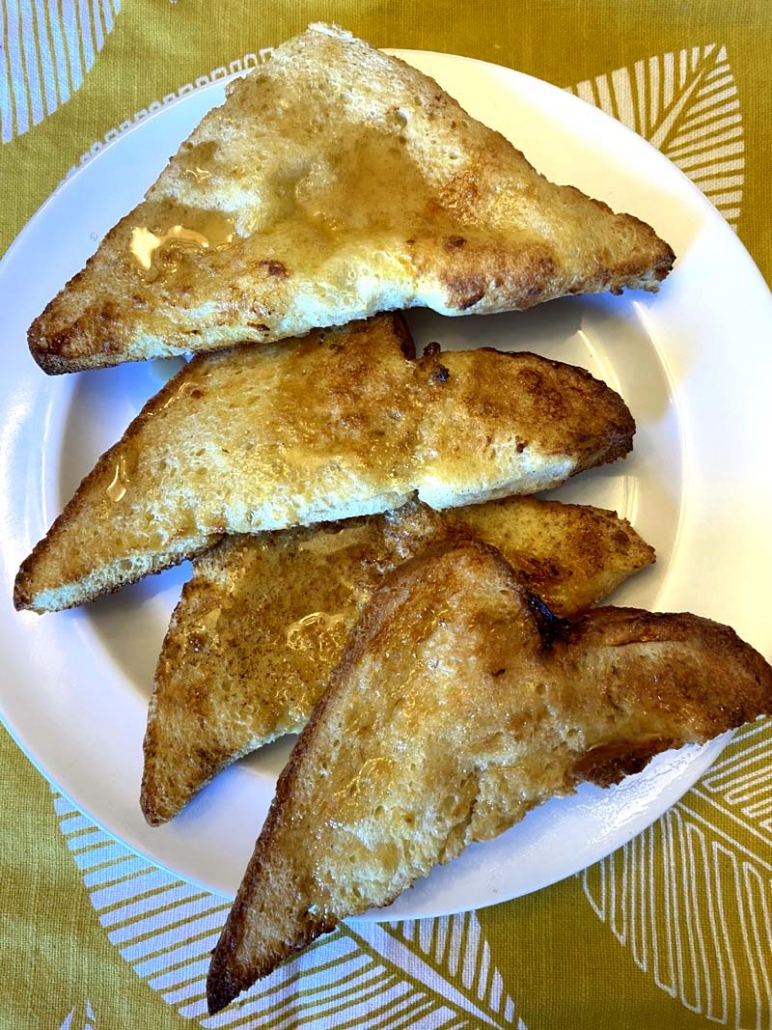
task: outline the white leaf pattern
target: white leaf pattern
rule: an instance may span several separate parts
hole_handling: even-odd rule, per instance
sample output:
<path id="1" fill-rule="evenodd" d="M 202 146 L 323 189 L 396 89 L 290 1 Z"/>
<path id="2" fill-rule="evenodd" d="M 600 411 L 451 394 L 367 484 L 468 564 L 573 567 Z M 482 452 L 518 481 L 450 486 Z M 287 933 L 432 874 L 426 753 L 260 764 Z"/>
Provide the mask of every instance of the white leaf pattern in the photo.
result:
<path id="1" fill-rule="evenodd" d="M 63 0 L 58 4 L 52 0 L 0 0 L 0 58 L 0 142 L 5 143 L 24 134 L 63 104 L 78 90 L 112 29 L 120 7 L 120 0 Z"/>
<path id="2" fill-rule="evenodd" d="M 720 1025 L 743 1028 L 772 1026 L 772 985 L 770 981 L 772 946 L 772 774 L 769 767 L 772 725 L 766 722 L 746 728 L 698 785 L 650 829 L 605 860 L 581 875 L 589 903 L 643 972 L 650 974 L 657 986 L 691 1010 Z"/>
<path id="3" fill-rule="evenodd" d="M 345 1022 L 362 1030 L 460 1030 L 467 1027 L 515 1028 L 526 1030 L 504 988 L 502 977 L 492 965 L 489 947 L 474 914 L 418 922 L 383 924 L 355 923 L 345 926 L 316 944 L 212 1018 L 206 1014 L 205 988 L 209 957 L 230 907 L 223 899 L 177 879 L 140 858 L 95 826 L 63 797 L 55 794 L 54 803 L 61 831 L 108 939 L 141 978 L 183 1017 L 197 1020 L 206 1028 L 237 1026 L 245 1030 L 281 1026 L 287 1013 L 305 1027 L 322 1029 L 339 1024 L 339 1015 L 345 1011 Z"/>
<path id="4" fill-rule="evenodd" d="M 96 1018 L 89 1000 L 87 999 L 81 1013 L 81 1006 L 74 1006 L 70 1011 L 60 1026 L 58 1030 L 98 1030 Z"/>
<path id="5" fill-rule="evenodd" d="M 631 68 L 622 68 L 575 85 L 570 91 L 621 121 L 659 149 L 700 187 L 735 229 L 739 218 L 744 177 L 744 140 L 739 98 L 725 48 L 712 43 L 636 62 Z"/>
<path id="6" fill-rule="evenodd" d="M 515 1013 L 514 1001 L 505 993 L 501 973 L 491 964 L 490 947 L 482 935 L 480 925 L 473 913 L 466 913 L 443 919 L 395 922 L 388 924 L 389 931 L 398 939 L 403 939 L 422 952 L 435 967 L 444 969 L 449 976 L 460 975 L 465 988 L 485 1006 L 491 1016 L 503 1018 L 507 1026 L 514 1021 Z"/>
<path id="7" fill-rule="evenodd" d="M 108 130 L 102 140 L 96 140 L 85 153 L 81 155 L 78 166 L 69 169 L 67 177 L 73 175 L 78 169 L 86 164 L 108 144 L 149 116 L 192 93 L 215 82 L 223 80 L 232 75 L 239 74 L 255 67 L 267 60 L 271 53 L 271 48 L 264 48 L 254 53 L 248 53 L 232 60 L 227 65 L 221 65 L 206 74 L 199 75 L 194 82 L 188 82 L 163 97 L 152 101 L 147 107 L 135 112 L 133 116 Z"/>

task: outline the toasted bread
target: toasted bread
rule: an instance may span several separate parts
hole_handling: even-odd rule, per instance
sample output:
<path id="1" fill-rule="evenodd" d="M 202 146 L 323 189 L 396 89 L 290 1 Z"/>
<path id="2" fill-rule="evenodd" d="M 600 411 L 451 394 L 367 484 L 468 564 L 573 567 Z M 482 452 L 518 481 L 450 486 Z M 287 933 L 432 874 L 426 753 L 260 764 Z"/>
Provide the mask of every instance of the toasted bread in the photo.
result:
<path id="1" fill-rule="evenodd" d="M 356 616 L 386 574 L 402 562 L 438 546 L 475 538 L 494 545 L 518 571 L 524 584 L 560 616 L 573 615 L 597 602 L 638 569 L 654 561 L 654 552 L 623 519 L 601 509 L 524 497 L 515 497 L 438 513 L 414 500 L 396 512 L 315 527 L 227 538 L 194 561 L 194 571 L 173 614 L 157 667 L 145 738 L 141 806 L 148 823 L 159 824 L 175 816 L 199 789 L 235 760 L 284 733 L 301 731 L 340 657 Z"/>
<path id="2" fill-rule="evenodd" d="M 653 614 L 635 609 L 592 609 L 573 624 L 555 619 L 494 550 L 471 544 L 401 565 L 376 591 L 352 634 L 343 657 L 279 779 L 273 803 L 211 962 L 208 980 L 208 1007 L 215 1013 L 247 987 L 344 918 L 386 904 L 439 863 L 448 862 L 471 842 L 492 839 L 550 797 L 569 794 L 585 779 L 605 786 L 641 769 L 655 753 L 688 743 L 699 743 L 772 710 L 772 667 L 728 628 L 688 614 Z"/>
<path id="3" fill-rule="evenodd" d="M 135 209 L 110 231 L 84 269 L 74 277 L 29 328 L 31 354 L 47 372 L 58 373 L 153 357 L 216 349 L 247 341 L 271 342 L 389 310 L 423 306 L 451 315 L 521 309 L 566 294 L 637 287 L 654 290 L 672 267 L 673 253 L 648 225 L 568 187 L 549 184 L 505 138 L 471 118 L 429 77 L 340 30 L 318 24 L 276 49 L 268 62 L 229 86 L 226 102 L 206 116 Z"/>
<path id="4" fill-rule="evenodd" d="M 434 345 L 416 362 L 409 332 L 399 315 L 387 315 L 275 346 L 233 348 L 224 353 L 196 356 L 147 404 L 118 443 L 105 453 L 17 574 L 14 598 L 17 607 L 48 611 L 76 605 L 199 552 L 227 533 L 249 533 L 373 513 L 399 507 L 415 492 L 435 508 L 511 494 L 531 493 L 557 485 L 579 471 L 625 455 L 632 445 L 634 422 L 621 397 L 583 370 L 528 354 L 507 354 L 485 349 L 440 354 Z"/>

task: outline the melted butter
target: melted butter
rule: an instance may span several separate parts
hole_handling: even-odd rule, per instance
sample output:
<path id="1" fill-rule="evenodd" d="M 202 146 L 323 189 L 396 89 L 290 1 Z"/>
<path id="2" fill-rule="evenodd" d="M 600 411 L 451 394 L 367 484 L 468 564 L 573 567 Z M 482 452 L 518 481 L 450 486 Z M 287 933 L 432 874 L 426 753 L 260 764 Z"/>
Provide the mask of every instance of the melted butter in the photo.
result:
<path id="1" fill-rule="evenodd" d="M 185 169 L 185 174 L 189 176 L 197 182 L 200 183 L 211 177 L 212 173 L 210 170 L 196 166 L 194 167 Z"/>
<path id="2" fill-rule="evenodd" d="M 388 785 L 394 781 L 394 761 L 390 755 L 381 755 L 364 761 L 354 777 L 350 779 L 341 787 L 333 792 L 336 799 L 336 807 L 337 811 L 349 810 L 356 807 L 362 799 L 382 796 L 382 791 L 373 791 L 374 786 L 378 784 Z M 345 823 L 333 821 L 333 825 L 341 826 Z"/>
<path id="3" fill-rule="evenodd" d="M 333 237 L 346 227 L 342 219 L 331 217 L 327 212 L 320 210 L 305 210 L 303 213 L 306 220 L 313 229 L 318 230 L 329 237 Z"/>
<path id="4" fill-rule="evenodd" d="M 320 611 L 316 611 L 302 617 L 289 625 L 286 632 L 286 642 L 288 647 L 293 650 L 325 650 L 335 641 L 336 631 L 345 632 L 351 619 L 345 612 L 331 613 Z"/>
<path id="5" fill-rule="evenodd" d="M 294 190 L 295 217 L 302 217 L 310 228 L 331 239 L 342 233 L 370 233 L 397 229 L 401 232 L 412 232 L 415 227 L 429 221 L 436 222 L 441 213 L 431 204 L 434 192 L 423 172 L 396 135 L 389 135 L 377 130 L 363 132 L 359 125 L 354 132 L 341 131 L 336 148 L 315 161 L 296 182 Z"/>
<path id="6" fill-rule="evenodd" d="M 135 226 L 132 230 L 129 246 L 130 253 L 147 281 L 151 281 L 171 275 L 177 269 L 179 256 L 187 252 L 220 251 L 230 246 L 235 235 L 235 227 L 231 220 L 218 212 L 207 212 L 190 220 L 196 224 L 184 225 L 180 223 L 173 225 L 164 232 L 156 232 L 145 226 Z"/>
<path id="7" fill-rule="evenodd" d="M 124 497 L 127 491 L 129 483 L 129 477 L 125 457 L 121 456 L 115 465 L 113 477 L 106 489 L 106 493 L 109 499 L 114 502 L 120 502 Z"/>
<path id="8" fill-rule="evenodd" d="M 208 634 L 213 634 L 221 615 L 222 610 L 220 606 L 215 606 L 208 611 L 199 621 L 199 630 Z"/>
<path id="9" fill-rule="evenodd" d="M 173 404 L 182 401 L 187 398 L 196 387 L 195 382 L 193 383 L 183 378 L 179 386 L 171 392 L 169 397 L 165 401 L 162 406 L 162 411 L 168 408 Z"/>
<path id="10" fill-rule="evenodd" d="M 209 660 L 215 657 L 219 660 L 222 649 L 220 637 L 217 631 L 217 627 L 222 611 L 221 607 L 215 606 L 207 611 L 185 631 L 185 643 L 188 650 L 196 654 L 209 653 Z"/>

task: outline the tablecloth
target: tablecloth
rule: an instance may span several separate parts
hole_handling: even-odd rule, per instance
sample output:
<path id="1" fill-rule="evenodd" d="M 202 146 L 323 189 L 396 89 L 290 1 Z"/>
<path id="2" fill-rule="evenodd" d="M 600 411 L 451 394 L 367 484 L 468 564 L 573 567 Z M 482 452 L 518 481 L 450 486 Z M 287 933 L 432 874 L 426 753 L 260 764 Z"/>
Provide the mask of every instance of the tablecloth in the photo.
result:
<path id="1" fill-rule="evenodd" d="M 535 894 L 476 912 L 404 923 L 348 923 L 214 1019 L 205 1014 L 204 983 L 208 958 L 229 904 L 156 868 L 101 831 L 45 781 L 2 729 L 0 912 L 4 969 L 0 991 L 0 1027 L 57 1030 L 201 1026 L 378 1028 L 427 1027 L 615 1028 L 762 1027 L 772 1025 L 772 728 L 764 721 L 743 730 L 706 776 L 651 828 L 596 866 Z M 771 6 L 766 0 L 514 0 L 411 0 L 210 2 L 190 0 L 0 0 L 0 254 L 52 190 L 109 142 L 162 105 L 261 58 L 259 53 L 317 21 L 334 21 L 376 45 L 451 52 L 491 61 L 538 76 L 600 106 L 654 143 L 702 188 L 737 232 L 769 283 L 772 276 L 768 191 L 772 171 Z"/>

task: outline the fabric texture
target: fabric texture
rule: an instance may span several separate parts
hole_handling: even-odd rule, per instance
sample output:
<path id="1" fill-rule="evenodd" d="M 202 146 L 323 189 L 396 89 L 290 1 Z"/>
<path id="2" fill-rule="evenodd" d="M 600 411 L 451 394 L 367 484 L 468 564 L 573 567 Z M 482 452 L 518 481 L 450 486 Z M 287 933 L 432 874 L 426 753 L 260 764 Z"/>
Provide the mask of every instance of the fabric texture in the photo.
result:
<path id="1" fill-rule="evenodd" d="M 701 782 L 652 827 L 595 867 L 535 894 L 474 913 L 412 922 L 346 925 L 214 1019 L 205 1015 L 204 982 L 209 955 L 229 907 L 224 901 L 155 868 L 103 833 L 43 779 L 6 732 L 0 729 L 3 875 L 0 896 L 5 969 L 0 995 L 0 1027 L 57 1030 L 191 1026 L 380 1028 L 423 1027 L 623 1028 L 762 1027 L 772 1023 L 772 799 L 768 771 L 772 728 L 763 723 L 744 729 Z M 59 183 L 151 113 L 215 79 L 259 61 L 261 53 L 316 21 L 333 21 L 378 46 L 458 53 L 515 68 L 555 84 L 604 109 L 652 142 L 704 191 L 738 234 L 768 282 L 772 281 L 768 188 L 772 165 L 772 91 L 768 88 L 772 8 L 765 0 L 637 0 L 481 0 L 465 4 L 434 0 L 218 3 L 195 0 L 86 0 L 47 4 L 39 0 L 0 0 L 0 255 Z"/>

